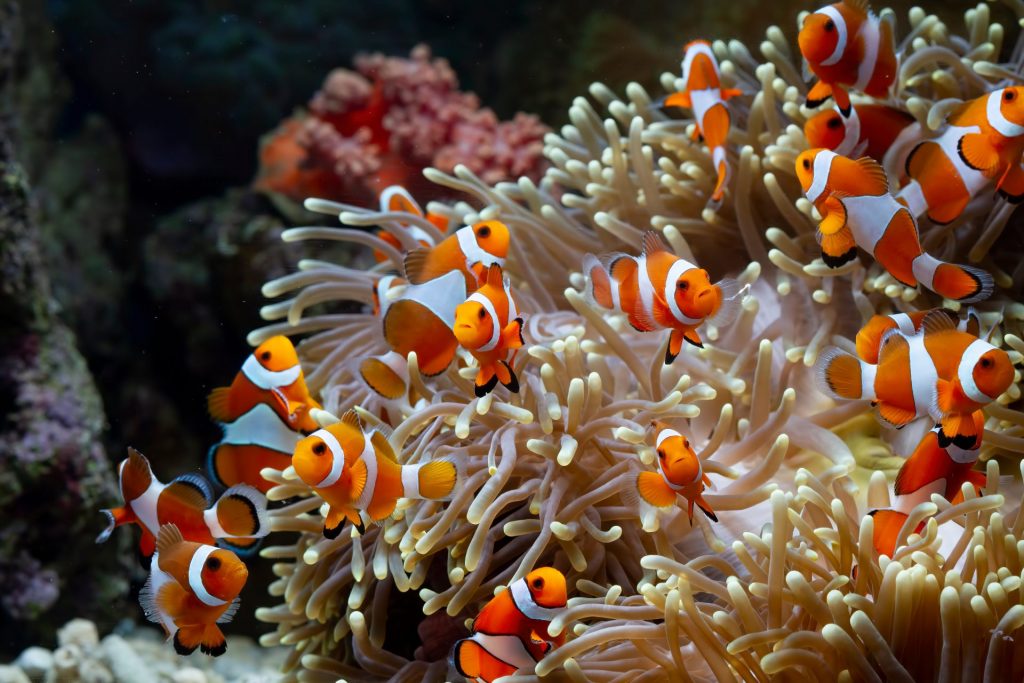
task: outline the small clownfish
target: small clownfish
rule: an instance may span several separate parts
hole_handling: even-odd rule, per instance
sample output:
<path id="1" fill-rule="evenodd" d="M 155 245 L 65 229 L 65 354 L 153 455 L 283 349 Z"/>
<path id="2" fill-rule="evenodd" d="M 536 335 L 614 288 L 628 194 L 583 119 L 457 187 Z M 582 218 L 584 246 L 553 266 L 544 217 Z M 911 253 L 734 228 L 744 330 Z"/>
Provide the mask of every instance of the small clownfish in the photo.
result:
<path id="1" fill-rule="evenodd" d="M 472 635 L 455 643 L 452 655 L 452 662 L 458 673 L 474 683 L 491 683 L 501 677 L 511 675 L 521 669 L 531 673 L 536 663 L 552 650 L 564 643 L 565 635 L 551 636 L 548 632 L 549 623 L 567 606 L 567 589 L 565 576 L 553 567 L 541 567 L 530 572 L 526 576 L 511 583 L 507 589 L 499 593 L 486 604 L 472 624 Z"/>
<path id="2" fill-rule="evenodd" d="M 897 63 L 892 25 L 869 12 L 868 0 L 850 0 L 826 6 L 806 16 L 798 37 L 799 48 L 809 68 L 819 79 L 807 94 L 807 106 L 814 109 L 831 96 L 844 116 L 849 116 L 851 109 L 849 95 L 845 88 L 849 87 L 873 97 L 884 98 L 895 79 Z"/>
<path id="3" fill-rule="evenodd" d="M 711 284 L 707 271 L 672 254 L 656 231 L 647 231 L 644 236 L 642 256 L 636 257 L 621 253 L 606 254 L 599 259 L 589 253 L 584 259 L 583 269 L 589 280 L 589 297 L 600 307 L 625 313 L 631 325 L 639 331 L 670 329 L 671 334 L 664 364 L 671 364 L 680 352 L 684 340 L 698 347 L 704 347 L 696 329 L 707 320 L 718 326 L 726 325 L 734 319 L 739 307 L 740 289 L 736 280 L 724 279 Z"/>
<path id="4" fill-rule="evenodd" d="M 889 330 L 896 329 L 907 337 L 921 331 L 924 318 L 933 311 L 923 310 L 886 315 L 874 315 L 857 334 L 855 342 L 858 357 L 868 363 L 877 364 L 882 339 Z M 933 309 L 941 311 L 956 322 L 956 329 L 976 337 L 980 337 L 980 320 L 973 308 L 968 310 L 967 318 L 960 320 L 955 312 L 947 309 Z"/>
<path id="5" fill-rule="evenodd" d="M 148 559 L 154 552 L 156 535 L 163 524 L 174 523 L 188 541 L 205 544 L 223 544 L 239 551 L 251 551 L 258 539 L 268 534 L 270 529 L 265 495 L 245 484 L 231 487 L 215 501 L 207 479 L 195 474 L 182 475 L 168 484 L 161 483 L 153 474 L 147 459 L 133 448 L 128 448 L 129 457 L 119 464 L 119 486 L 124 502 L 124 507 L 101 510 L 109 524 L 96 539 L 97 544 L 105 542 L 116 527 L 135 523 L 141 528 L 140 549 L 143 558 Z"/>
<path id="6" fill-rule="evenodd" d="M 437 500 L 450 496 L 459 477 L 453 461 L 442 459 L 415 465 L 400 465 L 385 435 L 375 430 L 367 435 L 354 411 L 348 411 L 339 422 L 318 430 L 298 443 L 292 461 L 295 471 L 330 507 L 322 530 L 325 537 L 336 538 L 347 518 L 362 534 L 365 529 L 359 514 L 363 511 L 374 523 L 383 520 L 393 514 L 398 498 Z"/>
<path id="7" fill-rule="evenodd" d="M 465 291 L 472 291 L 487 268 L 492 265 L 504 266 L 510 243 L 510 232 L 505 224 L 495 219 L 462 228 L 430 249 L 419 248 L 408 252 L 405 258 L 404 265 L 406 279 L 413 284 L 422 284 L 454 271 L 462 273 L 465 279 Z"/>
<path id="8" fill-rule="evenodd" d="M 805 194 L 822 216 L 818 231 L 823 262 L 834 269 L 855 258 L 858 246 L 873 256 L 896 280 L 909 287 L 921 285 L 947 298 L 964 302 L 974 302 L 987 298 L 993 290 L 993 277 L 980 269 L 941 261 L 924 252 L 920 244 L 917 225 L 909 210 L 890 194 L 884 170 L 873 160 L 865 156 L 855 161 L 825 149 L 812 149 L 801 152 L 796 161 L 796 172 Z"/>
<path id="9" fill-rule="evenodd" d="M 309 415 L 309 410 L 321 407 L 310 395 L 294 346 L 286 336 L 275 336 L 260 344 L 246 360 L 230 387 L 217 388 L 208 396 L 208 410 L 212 418 L 219 423 L 223 431 L 223 438 L 209 450 L 207 467 L 215 481 L 226 487 L 245 482 L 265 493 L 274 485 L 259 474 L 264 467 L 283 471 L 290 463 L 290 455 L 302 433 L 315 430 L 318 426 Z"/>
<path id="10" fill-rule="evenodd" d="M 897 537 L 910 512 L 919 504 L 930 500 L 932 494 L 938 494 L 955 504 L 963 501 L 962 485 L 967 482 L 974 486 L 979 495 L 986 482 L 986 474 L 972 469 L 978 458 L 985 418 L 980 410 L 971 415 L 975 425 L 976 436 L 968 447 L 963 447 L 953 444 L 943 447 L 939 444 L 940 428 L 936 426 L 926 435 L 898 472 L 894 487 L 895 500 L 893 507 L 869 511 L 874 519 L 874 546 L 879 553 L 892 557 L 896 547 Z M 920 533 L 926 525 L 923 521 L 912 533 Z"/>
<path id="11" fill-rule="evenodd" d="M 835 347 L 826 350 L 818 361 L 818 374 L 821 387 L 826 393 L 838 398 L 871 400 L 883 420 L 897 427 L 902 427 L 917 418 L 929 415 L 941 426 L 938 436 L 940 446 L 945 447 L 951 443 L 970 449 L 978 432 L 972 414 L 986 406 L 1008 389 L 1014 379 L 1014 369 L 1006 352 L 970 334 L 958 331 L 949 316 L 939 309 L 926 315 L 917 334 L 906 335 L 895 329 L 888 332 L 881 341 L 877 365 L 865 362 Z"/>
<path id="12" fill-rule="evenodd" d="M 923 136 L 922 126 L 909 113 L 887 105 L 869 104 L 853 105 L 850 116 L 844 118 L 836 106 L 831 110 L 820 112 L 807 120 L 804 126 L 804 133 L 810 148 L 825 148 L 843 156 L 854 158 L 866 155 L 880 163 L 885 169 L 902 172 L 906 159 L 913 147 Z"/>
<path id="13" fill-rule="evenodd" d="M 683 91 L 672 94 L 665 101 L 665 106 L 692 108 L 695 120 L 694 139 L 703 138 L 709 148 L 717 175 L 716 183 L 711 198 L 712 203 L 720 203 L 724 195 L 725 186 L 730 175 L 725 146 L 730 124 L 730 114 L 725 102 L 730 98 L 743 94 L 739 89 L 721 88 L 720 72 L 710 42 L 703 40 L 689 42 L 685 47 L 682 65 L 682 78 L 685 84 Z"/>
<path id="14" fill-rule="evenodd" d="M 717 522 L 718 518 L 702 495 L 706 487 L 711 485 L 711 481 L 703 471 L 700 460 L 687 439 L 677 431 L 660 422 L 654 421 L 652 425 L 656 432 L 656 446 L 658 458 L 659 473 L 645 471 L 638 474 L 637 483 L 638 492 L 642 499 L 649 504 L 658 507 L 675 506 L 677 493 L 688 500 L 688 516 L 692 525 L 694 504 L 711 520 Z"/>
<path id="15" fill-rule="evenodd" d="M 360 362 L 359 371 L 364 382 L 379 395 L 387 399 L 397 399 L 408 394 L 408 368 L 406 358 L 393 350 L 383 354 L 367 358 Z M 372 286 L 372 314 L 383 319 L 391 304 L 407 287 L 408 283 L 396 275 L 384 275 Z"/>
<path id="16" fill-rule="evenodd" d="M 898 195 L 916 217 L 926 213 L 932 222 L 942 225 L 951 222 L 960 216 L 971 199 L 995 179 L 997 192 L 1012 203 L 1019 203 L 1024 197 L 1024 169 L 1021 165 L 1021 158 L 1024 153 L 1024 85 L 999 89 L 963 104 L 951 115 L 948 128 L 939 138 L 922 142 L 914 148 L 906 162 L 906 173 L 910 180 Z"/>
<path id="17" fill-rule="evenodd" d="M 445 217 L 430 213 L 425 213 L 409 192 L 401 185 L 392 185 L 385 188 L 379 197 L 380 212 L 404 212 L 429 221 L 429 227 L 423 226 L 418 222 L 407 222 L 399 221 L 399 227 L 422 247 L 431 249 L 443 239 L 449 223 Z M 405 251 L 402 241 L 391 232 L 385 229 L 377 231 L 377 236 L 401 252 Z M 375 249 L 374 256 L 377 262 L 384 262 L 388 258 L 381 252 Z"/>
<path id="18" fill-rule="evenodd" d="M 456 308 L 454 333 L 460 344 L 479 361 L 479 370 L 475 379 L 475 395 L 481 398 L 493 390 L 499 381 L 511 392 L 518 393 L 519 382 L 512 368 L 518 349 L 524 345 L 523 334 L 524 320 L 513 297 L 509 280 L 503 276 L 500 265 L 492 265 L 487 270 L 481 287 Z"/>
<path id="19" fill-rule="evenodd" d="M 173 638 L 175 651 L 181 655 L 189 655 L 197 648 L 215 658 L 227 650 L 226 639 L 218 624 L 229 622 L 237 612 L 240 602 L 238 596 L 247 581 L 248 573 L 245 565 L 232 551 L 185 540 L 175 524 L 166 524 L 159 528 L 150 574 L 139 596 L 140 603 L 147 618 L 163 627 L 168 638 Z"/>
<path id="20" fill-rule="evenodd" d="M 410 352 L 416 352 L 419 372 L 427 376 L 433 376 L 445 371 L 454 357 L 459 344 L 453 332 L 456 308 L 467 298 L 467 292 L 464 274 L 458 270 L 453 270 L 441 276 L 423 283 L 406 285 L 397 298 L 391 299 L 383 313 L 383 335 L 389 347 L 405 360 Z"/>

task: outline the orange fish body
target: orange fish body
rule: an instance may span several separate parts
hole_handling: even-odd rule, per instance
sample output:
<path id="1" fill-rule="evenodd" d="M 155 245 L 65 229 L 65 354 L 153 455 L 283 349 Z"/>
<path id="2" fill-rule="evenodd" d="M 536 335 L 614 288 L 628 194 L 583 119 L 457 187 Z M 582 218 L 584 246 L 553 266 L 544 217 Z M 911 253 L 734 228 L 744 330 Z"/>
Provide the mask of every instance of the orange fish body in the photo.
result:
<path id="1" fill-rule="evenodd" d="M 441 373 L 448 367 L 455 355 L 458 343 L 453 331 L 456 307 L 466 299 L 467 291 L 463 272 L 456 269 L 419 284 L 407 284 L 383 311 L 383 335 L 389 347 L 404 360 L 410 352 L 416 352 L 419 372 L 427 376 L 433 376 Z M 377 370 L 384 372 L 384 368 L 377 366 Z M 437 247 L 445 246 L 447 240 Z"/>
<path id="2" fill-rule="evenodd" d="M 421 248 L 410 251 L 406 256 L 404 265 L 406 278 L 413 284 L 422 284 L 455 271 L 462 273 L 465 280 L 465 291 L 471 292 L 488 267 L 495 264 L 503 266 L 508 253 L 511 233 L 505 224 L 495 219 L 462 228 L 430 249 Z"/>
<path id="3" fill-rule="evenodd" d="M 197 648 L 209 655 L 218 656 L 226 651 L 226 639 L 217 624 L 229 622 L 238 608 L 238 596 L 248 577 L 246 566 L 231 551 L 204 544 L 185 541 L 175 524 L 161 526 L 158 535 L 150 575 L 140 594 L 140 602 L 147 618 L 163 627 L 168 638 L 173 638 L 175 650 L 182 655 L 189 655 Z"/>
<path id="4" fill-rule="evenodd" d="M 907 286 L 922 285 L 950 299 L 971 302 L 986 298 L 991 294 L 993 283 L 991 276 L 979 269 L 940 261 L 924 252 L 920 244 L 916 222 L 908 209 L 890 194 L 886 175 L 878 163 L 867 157 L 853 160 L 825 149 L 811 149 L 801 153 L 796 160 L 796 172 L 806 195 L 823 217 L 818 229 L 823 261 L 831 267 L 838 267 L 855 258 L 858 246 L 868 252 L 896 279 Z"/>
<path id="5" fill-rule="evenodd" d="M 442 499 L 450 495 L 458 478 L 455 464 L 447 460 L 436 460 L 417 465 L 400 465 L 386 437 L 379 431 L 365 433 L 355 412 L 348 411 L 340 422 L 318 430 L 298 443 L 292 461 L 296 472 L 329 506 L 323 532 L 326 537 L 333 538 L 339 534 L 345 521 L 350 521 L 361 533 L 364 528 L 360 513 L 364 513 L 373 522 L 383 521 L 393 513 L 399 498 Z"/>
<path id="6" fill-rule="evenodd" d="M 459 674 L 474 682 L 490 683 L 503 676 L 508 676 L 521 669 L 531 672 L 536 663 L 554 648 L 564 644 L 565 635 L 551 636 L 548 632 L 549 623 L 567 606 L 566 580 L 561 572 L 551 567 L 541 567 L 530 572 L 490 600 L 473 622 L 471 637 L 456 642 L 452 656 L 453 663 Z"/>
<path id="7" fill-rule="evenodd" d="M 890 106 L 875 104 L 859 104 L 853 106 L 849 117 L 844 117 L 837 108 L 816 114 L 805 123 L 804 132 L 809 148 L 824 148 L 846 157 L 857 158 L 865 154 L 880 163 L 884 169 L 902 172 L 907 158 L 915 142 L 922 138 L 923 132 L 920 124 L 907 112 Z"/>
<path id="8" fill-rule="evenodd" d="M 910 182 L 898 194 L 916 217 L 926 213 L 934 223 L 944 224 L 951 222 L 960 216 L 971 199 L 995 180 L 997 192 L 1015 204 L 1024 198 L 1024 170 L 1021 166 L 1021 158 L 1024 153 L 1024 86 L 1014 86 L 997 90 L 962 105 L 950 118 L 949 126 L 939 138 L 922 142 L 912 152 L 905 165 Z"/>
<path id="9" fill-rule="evenodd" d="M 273 485 L 260 475 L 263 468 L 283 470 L 290 464 L 290 455 L 302 432 L 312 431 L 318 427 L 308 411 L 321 406 L 310 395 L 294 346 L 286 336 L 275 336 L 259 345 L 248 358 L 230 386 L 214 389 L 208 399 L 208 409 L 212 418 L 220 424 L 224 432 L 221 441 L 210 449 L 208 459 L 209 469 L 215 480 L 226 487 L 245 482 L 265 493 Z"/>
<path id="10" fill-rule="evenodd" d="M 897 63 L 892 28 L 888 22 L 882 21 L 869 11 L 867 0 L 848 0 L 823 7 L 805 18 L 798 39 L 800 50 L 810 69 L 818 78 L 818 82 L 812 87 L 807 96 L 807 107 L 817 107 L 829 97 L 833 97 L 843 116 L 850 116 L 851 104 L 846 88 L 851 88 L 877 98 L 885 98 L 895 78 Z"/>
<path id="11" fill-rule="evenodd" d="M 984 473 L 973 469 L 978 457 L 984 425 L 984 417 L 980 410 L 972 414 L 976 437 L 966 449 L 953 443 L 943 448 L 939 443 L 940 427 L 934 427 L 925 437 L 900 469 L 894 486 L 895 500 L 892 507 L 869 512 L 874 518 L 874 545 L 879 553 L 892 557 L 896 547 L 897 537 L 909 514 L 918 504 L 929 501 L 932 494 L 937 494 L 954 504 L 963 501 L 962 485 L 967 481 L 979 491 L 987 482 Z M 926 525 L 923 521 L 913 532 L 920 533 Z"/>
<path id="12" fill-rule="evenodd" d="M 709 41 L 699 40 L 685 45 L 682 66 L 682 78 L 685 84 L 684 91 L 672 94 L 665 101 L 666 106 L 692 108 L 696 125 L 694 132 L 695 138 L 702 137 L 710 150 L 717 178 L 711 199 L 715 204 L 721 202 L 729 176 L 729 169 L 725 146 L 730 124 L 730 114 L 725 102 L 730 98 L 742 94 L 738 89 L 722 89 L 719 68 Z"/>
<path id="13" fill-rule="evenodd" d="M 634 257 L 620 253 L 609 254 L 600 259 L 588 254 L 583 263 L 584 274 L 589 278 L 590 296 L 598 306 L 626 314 L 631 325 L 639 331 L 672 330 L 664 364 L 671 364 L 680 351 L 684 340 L 698 347 L 704 346 L 696 329 L 709 319 L 717 325 L 725 325 L 733 319 L 738 309 L 738 284 L 730 279 L 711 284 L 707 271 L 670 253 L 658 234 L 649 230 L 644 236 L 642 256 Z"/>
<path id="14" fill-rule="evenodd" d="M 140 552 L 147 560 L 154 552 L 156 535 L 163 524 L 175 524 L 187 540 L 210 545 L 220 542 L 239 550 L 251 549 L 256 540 L 270 533 L 266 498 L 252 487 L 245 485 L 231 486 L 215 503 L 209 483 L 200 475 L 186 474 L 165 485 L 155 478 L 146 457 L 129 447 L 129 457 L 119 464 L 119 485 L 124 503 L 122 507 L 100 511 L 107 517 L 108 525 L 97 538 L 97 543 L 105 542 L 116 527 L 135 523 L 142 529 Z"/>
<path id="15" fill-rule="evenodd" d="M 937 309 L 924 318 L 921 331 L 910 336 L 893 329 L 882 339 L 877 366 L 834 348 L 827 350 L 820 358 L 818 368 L 823 389 L 832 396 L 848 399 L 868 399 L 878 408 L 880 417 L 898 428 L 926 414 L 941 425 L 938 435 L 940 445 L 944 447 L 952 443 L 969 449 L 978 432 L 972 415 L 1005 392 L 1013 381 L 1014 370 L 1007 353 L 968 333 L 959 331 L 946 313 Z"/>
<path id="16" fill-rule="evenodd" d="M 454 333 L 459 343 L 477 359 L 480 368 L 475 379 L 475 393 L 479 398 L 493 390 L 499 381 L 514 394 L 519 390 L 518 380 L 512 368 L 517 350 L 523 346 L 524 320 L 513 297 L 508 279 L 503 277 L 501 266 L 493 265 L 488 268 L 485 279 L 477 291 L 472 294 L 456 308 Z"/>
<path id="17" fill-rule="evenodd" d="M 399 223 L 399 227 L 422 248 L 431 248 L 441 241 L 448 226 L 447 218 L 435 214 L 425 213 L 408 191 L 400 185 L 392 185 L 385 188 L 379 196 L 380 212 L 404 212 L 425 219 L 430 225 L 423 225 L 415 221 L 404 221 Z M 382 229 L 378 231 L 377 236 L 401 252 L 405 253 L 406 249 L 401 239 L 390 231 Z M 388 260 L 384 253 L 374 250 L 374 256 L 378 263 Z"/>
<path id="18" fill-rule="evenodd" d="M 699 458 L 690 445 L 688 440 L 677 431 L 660 422 L 654 422 L 659 472 L 639 472 L 637 486 L 641 498 L 649 504 L 658 507 L 669 507 L 675 505 L 677 493 L 688 500 L 688 515 L 692 524 L 694 504 L 710 519 L 717 522 L 717 517 L 702 495 L 706 487 L 712 484 L 704 472 Z"/>
<path id="19" fill-rule="evenodd" d="M 874 315 L 857 334 L 855 342 L 858 357 L 868 363 L 877 364 L 882 340 L 888 331 L 895 329 L 908 336 L 921 331 L 924 318 L 932 311 L 923 310 L 886 315 Z M 965 319 L 960 320 L 954 312 L 939 308 L 957 322 L 957 329 L 976 337 L 980 336 L 980 321 L 972 308 Z"/>

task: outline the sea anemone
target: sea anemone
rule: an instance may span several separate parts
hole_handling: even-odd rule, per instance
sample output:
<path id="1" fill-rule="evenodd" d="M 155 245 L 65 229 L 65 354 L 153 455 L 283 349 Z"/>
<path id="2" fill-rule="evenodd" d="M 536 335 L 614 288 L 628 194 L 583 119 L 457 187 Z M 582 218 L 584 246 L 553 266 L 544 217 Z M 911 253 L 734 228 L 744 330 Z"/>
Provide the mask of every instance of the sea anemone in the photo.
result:
<path id="1" fill-rule="evenodd" d="M 262 642 L 294 647 L 286 666 L 289 681 L 419 680 L 445 677 L 447 648 L 433 642 L 416 658 L 400 644 L 412 631 L 388 607 L 409 592 L 424 614 L 467 620 L 500 588 L 540 565 L 554 565 L 569 576 L 570 605 L 551 625 L 570 638 L 515 681 L 553 674 L 571 681 L 764 680 L 777 674 L 824 680 L 1017 680 L 1024 672 L 1024 651 L 1011 645 L 1023 626 L 1024 516 L 1006 501 L 1020 498 L 1020 479 L 1000 477 L 1000 460 L 1011 473 L 1023 448 L 1024 415 L 1010 406 L 1020 398 L 1020 372 L 1009 390 L 988 408 L 982 460 L 989 480 L 980 496 L 969 485 L 957 506 L 937 496 L 913 509 L 893 558 L 876 555 L 868 510 L 888 505 L 887 481 L 914 444 L 875 421 L 866 402 L 833 403 L 815 388 L 812 367 L 825 345 L 852 348 L 851 336 L 872 314 L 956 304 L 901 286 L 876 264 L 856 260 L 834 271 L 816 259 L 815 214 L 794 176 L 794 159 L 807 146 L 801 126 L 808 117 L 794 36 L 772 26 L 760 48 L 763 64 L 738 42 L 714 42 L 725 84 L 750 94 L 734 100 L 729 146 L 734 179 L 720 208 L 706 207 L 715 179 L 707 150 L 686 134 L 693 121 L 670 117 L 639 84 L 627 86 L 625 100 L 598 83 L 569 108 L 571 124 L 544 139 L 550 167 L 539 184 L 527 178 L 493 185 L 461 165 L 451 174 L 427 168 L 425 178 L 465 197 L 466 202 L 429 207 L 460 225 L 497 217 L 514 234 L 506 268 L 527 318 L 527 350 L 515 365 L 523 389 L 474 398 L 471 366 L 464 358 L 436 378 L 421 377 L 414 354 L 409 357 L 406 396 L 385 400 L 373 392 L 358 374 L 361 359 L 387 351 L 378 317 L 351 311 L 351 301 L 370 304 L 372 286 L 385 271 L 401 271 L 401 253 L 365 229 L 377 225 L 395 233 L 419 218 L 309 199 L 307 209 L 337 216 L 346 227 L 302 227 L 284 232 L 284 240 L 343 240 L 384 253 L 386 262 L 363 271 L 313 259 L 263 288 L 267 297 L 292 296 L 262 310 L 270 325 L 250 334 L 250 344 L 281 333 L 304 338 L 298 346 L 310 388 L 322 398 L 321 425 L 354 407 L 370 426 L 386 418 L 395 427 L 388 438 L 404 464 L 452 455 L 462 462 L 464 478 L 451 501 L 403 501 L 392 520 L 326 540 L 316 513 L 323 502 L 289 470 L 263 473 L 276 484 L 268 497 L 291 502 L 272 513 L 276 530 L 298 532 L 295 542 L 263 549 L 279 578 L 269 590 L 283 602 L 256 615 L 276 627 Z M 705 349 L 689 348 L 669 366 L 663 365 L 667 334 L 636 332 L 621 315 L 605 314 L 588 303 L 579 271 L 584 254 L 619 249 L 635 253 L 647 229 L 660 231 L 677 254 L 748 286 L 737 321 L 721 329 L 705 328 Z M 998 64 L 1005 32 L 983 4 L 967 12 L 965 38 L 920 9 L 911 10 L 894 97 L 930 131 L 938 128 L 953 101 L 977 97 L 1020 72 L 1024 42 L 1006 50 L 1012 61 Z M 1013 207 L 985 193 L 951 226 L 922 225 L 922 242 L 939 257 L 979 263 L 995 275 L 998 293 L 980 308 L 992 340 L 1021 362 L 1023 305 L 1012 301 L 1024 277 L 1018 245 L 1002 233 Z M 688 434 L 717 488 L 704 496 L 721 521 L 648 507 L 635 494 L 636 473 L 653 466 L 653 446 L 647 426 L 654 417 Z M 675 74 L 662 76 L 666 92 L 682 89 Z M 1024 2 L 1010 8 L 1024 18 Z"/>

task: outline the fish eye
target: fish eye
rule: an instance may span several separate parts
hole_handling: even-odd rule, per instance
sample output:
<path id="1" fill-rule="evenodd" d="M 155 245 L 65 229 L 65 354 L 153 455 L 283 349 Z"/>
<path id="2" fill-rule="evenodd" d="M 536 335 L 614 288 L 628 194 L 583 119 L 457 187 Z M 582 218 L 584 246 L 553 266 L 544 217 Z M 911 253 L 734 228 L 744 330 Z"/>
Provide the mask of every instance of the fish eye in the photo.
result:
<path id="1" fill-rule="evenodd" d="M 544 585 L 544 579 L 537 577 L 532 582 L 532 586 L 536 589 L 542 589 Z"/>
<path id="2" fill-rule="evenodd" d="M 689 288 L 689 283 L 686 281 L 679 281 L 677 284 L 677 289 L 681 291 L 685 291 Z"/>
<path id="3" fill-rule="evenodd" d="M 1015 91 L 1011 90 L 1012 89 L 1008 89 L 1004 91 L 1003 99 L 1008 102 L 1012 102 L 1015 99 L 1016 95 Z"/>
<path id="4" fill-rule="evenodd" d="M 980 361 L 980 366 L 985 369 L 990 369 L 993 365 L 993 361 L 989 358 L 982 358 Z"/>
<path id="5" fill-rule="evenodd" d="M 811 164 L 810 160 L 805 158 L 802 162 L 802 165 L 805 170 L 810 170 L 811 168 Z"/>
<path id="6" fill-rule="evenodd" d="M 270 360 L 272 355 L 270 351 L 265 351 L 261 353 L 260 358 L 264 361 L 268 361 Z"/>
<path id="7" fill-rule="evenodd" d="M 220 559 L 216 557 L 209 557 L 205 564 L 206 568 L 213 572 L 218 571 L 222 564 Z"/>
<path id="8" fill-rule="evenodd" d="M 826 124 L 828 128 L 833 129 L 837 129 L 842 126 L 842 122 L 839 117 L 833 117 L 828 120 L 827 124 Z"/>
<path id="9" fill-rule="evenodd" d="M 687 448 L 691 447 L 690 446 L 688 439 L 684 439 L 684 446 Z"/>
<path id="10" fill-rule="evenodd" d="M 482 238 L 486 238 L 490 236 L 492 230 L 487 226 L 483 226 L 477 229 L 477 235 Z"/>
<path id="11" fill-rule="evenodd" d="M 833 21 L 834 20 L 828 19 L 824 25 L 824 28 L 826 32 L 831 32 L 835 29 L 835 25 Z"/>
<path id="12" fill-rule="evenodd" d="M 318 456 L 322 456 L 326 451 L 326 446 L 322 441 L 313 446 L 312 450 L 314 454 Z"/>
<path id="13" fill-rule="evenodd" d="M 486 315 L 486 311 L 482 306 L 479 310 L 478 315 L 478 319 L 483 320 L 484 319 Z"/>
<path id="14" fill-rule="evenodd" d="M 663 449 L 659 449 L 658 448 L 657 453 L 660 459 L 665 459 L 666 455 L 665 451 Z"/>

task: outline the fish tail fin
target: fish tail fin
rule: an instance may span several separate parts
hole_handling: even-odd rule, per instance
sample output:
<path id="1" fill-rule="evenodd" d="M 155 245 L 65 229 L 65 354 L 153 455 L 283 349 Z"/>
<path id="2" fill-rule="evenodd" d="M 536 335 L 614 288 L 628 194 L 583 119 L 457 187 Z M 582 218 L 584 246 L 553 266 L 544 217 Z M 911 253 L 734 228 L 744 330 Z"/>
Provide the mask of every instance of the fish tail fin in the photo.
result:
<path id="1" fill-rule="evenodd" d="M 984 270 L 975 267 L 943 262 L 926 253 L 923 253 L 913 261 L 914 274 L 923 285 L 946 298 L 966 303 L 974 303 L 988 298 L 993 293 L 994 283 L 992 276 Z M 923 276 L 917 274 L 919 271 Z"/>
<path id="2" fill-rule="evenodd" d="M 871 367 L 864 363 L 854 356 L 836 347 L 829 347 L 819 357 L 817 365 L 817 377 L 820 388 L 827 394 L 836 398 L 853 399 L 873 399 L 874 395 L 870 384 L 866 393 L 864 380 L 866 371 Z"/>
<path id="3" fill-rule="evenodd" d="M 103 509 L 99 512 L 104 515 L 108 524 L 102 532 L 97 536 L 95 543 L 104 543 L 110 536 L 116 527 L 134 521 L 134 516 L 128 508 L 122 507 L 111 509 Z"/>
<path id="4" fill-rule="evenodd" d="M 406 361 L 401 355 L 392 351 L 382 356 L 377 356 L 364 359 L 359 366 L 359 372 L 364 382 L 374 391 L 385 398 L 394 400 L 406 395 L 408 388 L 405 380 L 387 361 L 385 357 L 394 357 L 403 367 Z"/>
<path id="5" fill-rule="evenodd" d="M 881 509 L 869 512 L 873 519 L 874 530 L 873 535 L 873 543 L 876 550 L 880 555 L 892 556 L 895 550 L 897 538 L 908 516 L 907 514 L 893 510 Z"/>
<path id="6" fill-rule="evenodd" d="M 452 655 L 452 663 L 459 674 L 471 680 L 481 680 L 492 681 L 498 678 L 514 674 L 518 668 L 497 658 L 481 645 L 472 639 L 464 639 L 456 642 Z"/>
<path id="7" fill-rule="evenodd" d="M 618 284 L 612 282 L 608 272 L 595 255 L 587 254 L 583 261 L 583 271 L 588 280 L 587 297 L 603 309 L 614 309 L 614 302 L 611 288 Z"/>
<path id="8" fill-rule="evenodd" d="M 228 422 L 232 421 L 228 407 L 229 387 L 219 387 L 212 390 L 207 398 L 207 409 L 208 413 L 213 420 L 219 422 Z"/>
<path id="9" fill-rule="evenodd" d="M 650 505 L 657 507 L 669 507 L 674 505 L 676 500 L 676 493 L 664 481 L 660 474 L 648 471 L 642 471 L 637 476 L 637 490 L 641 498 Z"/>
<path id="10" fill-rule="evenodd" d="M 213 514 L 221 528 L 229 537 L 260 538 L 269 534 L 270 528 L 266 497 L 252 486 L 241 484 L 230 488 L 221 495 L 214 506 Z M 223 535 L 215 533 L 215 538 Z"/>
<path id="11" fill-rule="evenodd" d="M 452 493 L 459 479 L 459 472 L 455 461 L 450 459 L 440 459 L 418 466 L 416 473 L 418 484 L 418 491 L 421 498 L 436 500 L 448 498 Z"/>

